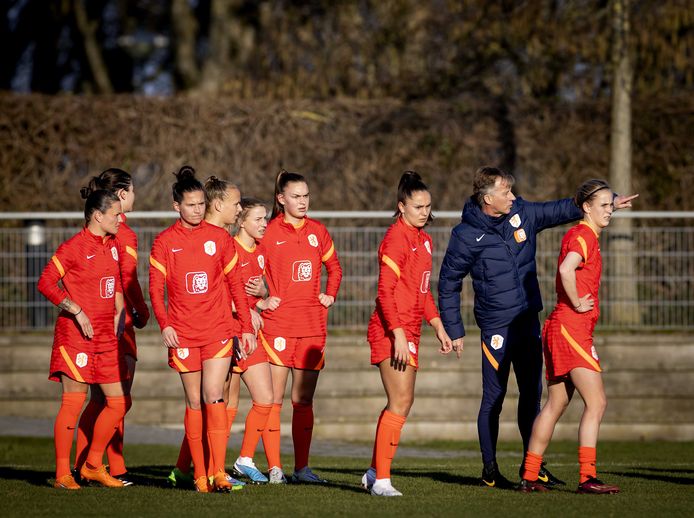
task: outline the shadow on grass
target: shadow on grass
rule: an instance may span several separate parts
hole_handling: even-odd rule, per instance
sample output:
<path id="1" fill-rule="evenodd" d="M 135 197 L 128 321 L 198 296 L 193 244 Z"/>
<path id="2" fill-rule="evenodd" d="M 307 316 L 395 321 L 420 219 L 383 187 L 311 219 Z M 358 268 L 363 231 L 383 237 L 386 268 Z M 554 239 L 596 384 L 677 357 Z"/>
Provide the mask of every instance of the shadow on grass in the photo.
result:
<path id="1" fill-rule="evenodd" d="M 52 486 L 54 479 L 54 471 L 46 471 L 0 466 L 0 479 L 5 480 L 14 480 L 25 481 L 32 485 L 41 487 Z"/>
<path id="2" fill-rule="evenodd" d="M 434 481 L 450 484 L 477 487 L 481 487 L 481 483 L 479 478 L 452 474 L 448 472 L 438 471 L 411 470 L 405 469 L 396 469 L 391 471 L 393 475 L 411 478 L 428 478 Z M 320 471 L 345 474 L 350 475 L 354 475 L 359 485 L 365 469 L 341 468 L 327 468 L 321 468 Z"/>
<path id="3" fill-rule="evenodd" d="M 667 469 L 644 467 L 634 467 L 632 472 L 618 471 L 604 471 L 605 474 L 610 474 L 628 478 L 637 478 L 652 481 L 657 481 L 682 485 L 694 485 L 694 477 L 680 477 L 668 475 L 674 473 L 684 473 L 689 474 L 694 473 L 694 471 L 690 470 Z"/>

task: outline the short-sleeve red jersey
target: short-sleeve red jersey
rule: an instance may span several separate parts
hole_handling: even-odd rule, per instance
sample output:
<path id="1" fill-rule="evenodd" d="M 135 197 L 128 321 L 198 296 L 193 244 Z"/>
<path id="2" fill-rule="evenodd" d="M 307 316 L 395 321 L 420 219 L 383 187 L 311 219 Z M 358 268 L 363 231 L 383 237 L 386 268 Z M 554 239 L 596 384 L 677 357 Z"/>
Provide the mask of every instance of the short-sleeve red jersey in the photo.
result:
<path id="1" fill-rule="evenodd" d="M 236 236 L 233 241 L 238 257 L 238 263 L 237 267 L 243 284 L 245 285 L 250 279 L 262 279 L 264 266 L 264 257 L 258 246 L 254 244 L 252 248 L 247 248 Z M 257 312 L 256 304 L 262 298 L 251 295 L 246 295 L 248 303 L 250 309 L 255 309 Z M 238 320 L 238 315 L 234 312 L 234 317 L 236 325 L 236 330 L 240 332 L 240 323 Z"/>
<path id="2" fill-rule="evenodd" d="M 379 263 L 379 275 L 376 305 L 368 326 L 367 339 L 371 342 L 391 335 L 394 328 L 403 328 L 409 338 L 420 338 L 423 317 L 428 322 L 439 316 L 430 289 L 430 281 L 432 266 L 432 239 L 424 230 L 407 225 L 400 216 L 397 221 L 389 227 L 379 247 L 378 255 Z"/>
<path id="3" fill-rule="evenodd" d="M 122 291 L 120 276 L 118 245 L 114 237 L 109 235 L 105 237 L 95 235 L 85 227 L 78 234 L 61 244 L 45 268 L 38 282 L 38 290 L 56 306 L 68 297 L 79 305 L 91 322 L 94 334 L 91 340 L 84 337 L 74 315 L 62 309 L 56 321 L 54 340 L 54 347 L 68 345 L 81 348 L 86 352 L 104 352 L 117 348 L 118 344 L 114 328 L 115 306 L 115 294 Z M 63 287 L 58 286 L 61 280 Z"/>
<path id="4" fill-rule="evenodd" d="M 562 240 L 561 249 L 558 261 L 558 266 L 563 262 L 569 252 L 576 252 L 583 258 L 576 272 L 576 285 L 579 298 L 589 293 L 595 302 L 592 310 L 579 315 L 574 310 L 573 305 L 565 293 L 558 267 L 556 276 L 557 305 L 555 310 L 559 315 L 564 314 L 575 316 L 589 317 L 596 321 L 599 315 L 599 293 L 602 265 L 602 261 L 598 237 L 594 230 L 586 223 L 582 222 L 568 230 Z"/>
<path id="5" fill-rule="evenodd" d="M 149 311 L 144 299 L 137 274 L 138 262 L 137 249 L 138 251 L 138 241 L 137 234 L 127 225 L 125 214 L 121 214 L 121 221 L 116 239 L 119 244 L 121 278 L 125 300 L 126 326 L 126 332 L 132 333 L 133 329 L 132 310 L 134 309 L 139 315 L 149 315 Z"/>
<path id="6" fill-rule="evenodd" d="M 236 270 L 238 259 L 231 237 L 227 231 L 204 221 L 192 229 L 185 228 L 179 220 L 158 235 L 153 244 L 150 257 L 150 282 L 149 291 L 153 310 L 161 329 L 171 326 L 176 331 L 183 347 L 195 347 L 234 336 L 233 321 L 229 291 L 239 312 L 243 332 L 253 332 L 243 285 Z M 164 298 L 165 288 L 168 296 L 168 308 Z M 230 291 L 226 285 L 230 282 Z"/>
<path id="7" fill-rule="evenodd" d="M 321 291 L 321 266 L 325 265 L 327 272 L 326 294 L 336 298 L 342 276 L 342 271 L 332 239 L 324 225 L 315 220 L 305 217 L 297 228 L 284 220 L 284 216 L 281 214 L 269 222 L 263 239 L 259 246 L 265 259 L 265 273 L 270 295 L 280 297 L 280 305 L 276 310 L 263 313 L 264 329 L 268 334 L 274 336 L 297 337 L 322 336 L 327 334 L 327 309 L 320 303 L 318 296 Z"/>

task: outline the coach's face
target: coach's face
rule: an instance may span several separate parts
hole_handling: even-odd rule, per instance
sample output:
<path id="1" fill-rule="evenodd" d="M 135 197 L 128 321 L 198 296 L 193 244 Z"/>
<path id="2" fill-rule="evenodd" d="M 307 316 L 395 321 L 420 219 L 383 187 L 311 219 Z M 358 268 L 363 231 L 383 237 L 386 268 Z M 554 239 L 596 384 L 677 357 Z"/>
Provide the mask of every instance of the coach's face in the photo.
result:
<path id="1" fill-rule="evenodd" d="M 483 212 L 491 216 L 498 217 L 509 214 L 511 210 L 513 201 L 516 199 L 509 184 L 501 178 L 497 178 L 493 187 L 488 194 L 484 194 L 484 203 Z"/>

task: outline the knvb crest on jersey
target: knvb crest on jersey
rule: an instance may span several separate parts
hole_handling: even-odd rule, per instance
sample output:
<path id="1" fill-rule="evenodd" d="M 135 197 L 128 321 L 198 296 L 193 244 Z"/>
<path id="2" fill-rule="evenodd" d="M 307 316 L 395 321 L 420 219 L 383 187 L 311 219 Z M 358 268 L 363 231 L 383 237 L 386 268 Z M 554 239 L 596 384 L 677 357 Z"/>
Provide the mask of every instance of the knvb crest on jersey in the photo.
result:
<path id="1" fill-rule="evenodd" d="M 181 360 L 185 360 L 189 356 L 190 352 L 188 348 L 179 348 L 175 350 L 177 355 Z"/>
<path id="2" fill-rule="evenodd" d="M 424 244 L 425 248 L 430 255 L 432 254 L 431 246 L 429 242 L 430 241 L 425 241 Z"/>
<path id="3" fill-rule="evenodd" d="M 509 223 L 515 228 L 519 228 L 521 224 L 521 220 L 519 215 L 515 214 L 514 216 L 509 219 Z"/>
<path id="4" fill-rule="evenodd" d="M 88 362 L 88 357 L 86 353 L 80 352 L 82 353 L 78 353 L 75 359 L 75 364 L 80 368 L 82 368 L 86 366 Z"/>
<path id="5" fill-rule="evenodd" d="M 417 347 L 415 343 L 413 342 L 408 342 L 408 348 L 411 354 L 417 354 Z"/>
<path id="6" fill-rule="evenodd" d="M 292 280 L 295 282 L 301 282 L 310 281 L 312 278 L 312 264 L 310 260 L 301 260 L 293 262 L 292 273 Z"/>
<path id="7" fill-rule="evenodd" d="M 284 351 L 286 347 L 286 339 L 283 337 L 276 337 L 274 340 L 273 345 L 274 349 L 280 352 Z"/>
<path id="8" fill-rule="evenodd" d="M 502 348 L 503 346 L 504 341 L 504 337 L 500 335 L 496 334 L 491 337 L 491 343 L 490 341 L 491 346 L 494 350 L 498 350 Z"/>
<path id="9" fill-rule="evenodd" d="M 310 245 L 314 247 L 318 247 L 318 240 L 316 235 L 314 234 L 310 234 L 308 237 L 308 241 Z"/>
<path id="10" fill-rule="evenodd" d="M 113 298 L 115 293 L 115 277 L 112 276 L 108 277 L 104 277 L 100 279 L 100 298 L 106 299 Z"/>
<path id="11" fill-rule="evenodd" d="M 207 255 L 213 256 L 216 252 L 216 244 L 215 242 L 210 240 L 204 243 L 204 250 Z"/>
<path id="12" fill-rule="evenodd" d="M 188 272 L 186 275 L 186 284 L 187 292 L 191 294 L 200 294 L 208 292 L 208 278 L 206 272 Z"/>
<path id="13" fill-rule="evenodd" d="M 111 253 L 114 260 L 118 262 L 119 258 L 118 252 L 115 246 L 113 247 L 111 247 Z"/>
<path id="14" fill-rule="evenodd" d="M 424 273 L 423 271 L 420 287 L 420 292 L 425 294 L 428 293 L 430 284 L 430 278 L 431 272 L 429 271 L 425 271 Z"/>
<path id="15" fill-rule="evenodd" d="M 263 270 L 264 270 L 265 263 L 264 260 L 264 256 L 261 254 L 257 256 L 257 258 L 258 264 L 262 271 Z"/>

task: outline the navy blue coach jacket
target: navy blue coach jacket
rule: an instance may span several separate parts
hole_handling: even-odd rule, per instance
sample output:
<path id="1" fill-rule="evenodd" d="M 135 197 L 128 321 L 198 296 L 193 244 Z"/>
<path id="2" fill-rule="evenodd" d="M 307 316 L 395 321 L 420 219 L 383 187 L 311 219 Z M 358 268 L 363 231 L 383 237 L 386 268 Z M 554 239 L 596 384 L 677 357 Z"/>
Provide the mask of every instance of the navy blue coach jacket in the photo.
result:
<path id="1" fill-rule="evenodd" d="M 507 326 L 521 313 L 528 310 L 538 312 L 542 310 L 542 300 L 538 282 L 535 257 L 537 233 L 547 228 L 580 219 L 583 215 L 570 199 L 538 203 L 516 198 L 508 215 L 495 218 L 485 214 L 471 197 L 464 206 L 461 223 L 453 229 L 440 272 L 438 290 L 439 311 L 445 328 L 451 339 L 463 337 L 465 333 L 460 310 L 460 294 L 463 278 L 471 273 L 474 292 L 474 312 L 477 323 L 481 329 L 492 329 Z"/>

